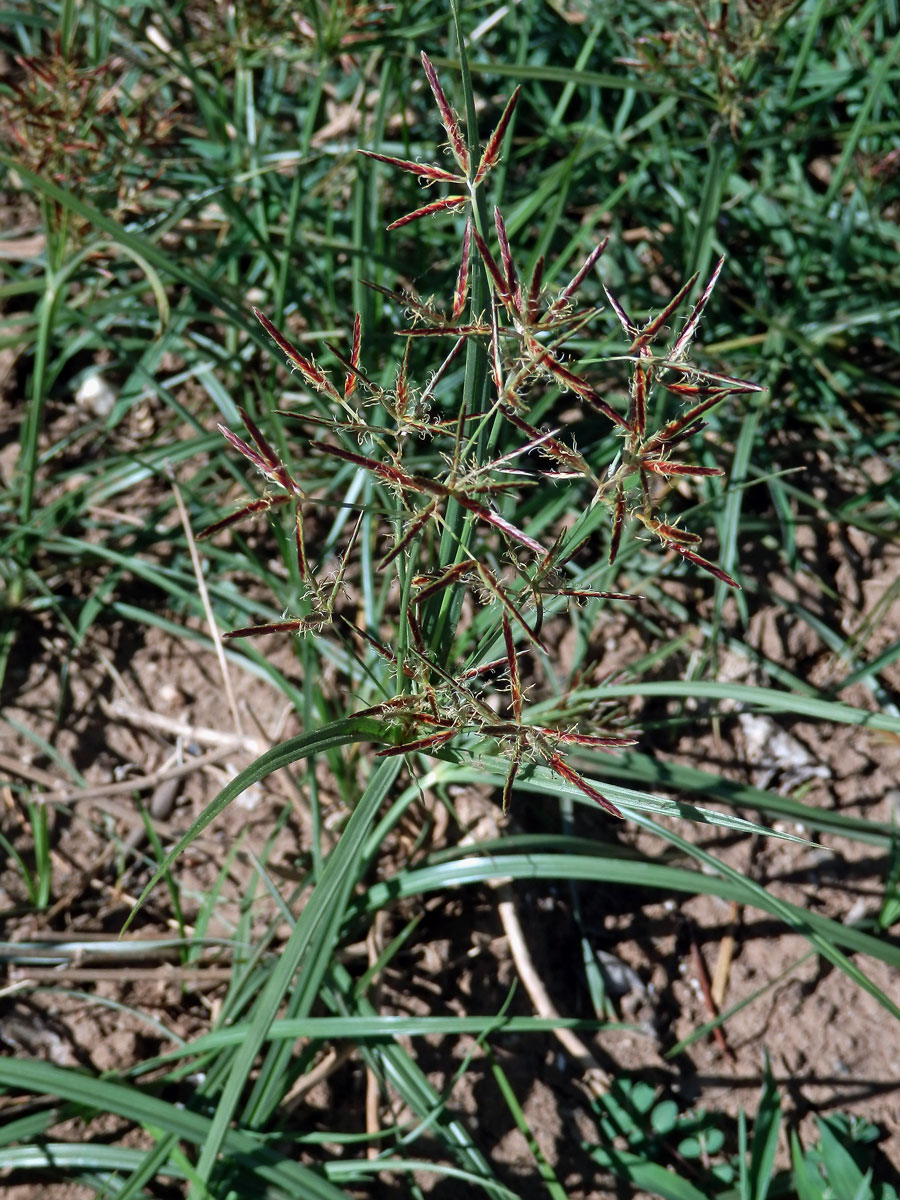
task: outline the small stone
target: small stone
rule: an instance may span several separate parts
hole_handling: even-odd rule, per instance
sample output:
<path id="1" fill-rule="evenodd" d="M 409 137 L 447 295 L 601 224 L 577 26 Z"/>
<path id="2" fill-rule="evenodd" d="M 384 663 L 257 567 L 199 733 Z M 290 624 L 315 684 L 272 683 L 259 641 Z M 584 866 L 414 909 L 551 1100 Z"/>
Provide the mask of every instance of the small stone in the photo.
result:
<path id="1" fill-rule="evenodd" d="M 82 380 L 75 393 L 75 401 L 78 406 L 97 418 L 105 418 L 110 414 L 117 400 L 117 393 L 100 372 L 96 371 L 85 376 Z"/>

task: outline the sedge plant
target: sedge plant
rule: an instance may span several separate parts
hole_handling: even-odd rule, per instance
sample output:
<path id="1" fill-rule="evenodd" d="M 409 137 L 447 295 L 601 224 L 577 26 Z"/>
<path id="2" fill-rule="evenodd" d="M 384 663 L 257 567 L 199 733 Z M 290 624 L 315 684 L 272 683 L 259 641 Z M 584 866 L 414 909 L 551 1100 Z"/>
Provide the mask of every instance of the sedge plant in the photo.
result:
<path id="1" fill-rule="evenodd" d="M 370 158 L 449 193 L 425 201 L 387 226 L 392 231 L 431 217 L 462 221 L 456 288 L 445 305 L 377 287 L 410 314 L 391 387 L 380 385 L 366 362 L 360 315 L 346 352 L 329 345 L 339 371 L 329 372 L 256 309 L 258 320 L 320 404 L 279 412 L 296 424 L 301 458 L 336 470 L 349 463 L 374 481 L 381 515 L 379 576 L 391 571 L 397 599 L 393 636 L 364 627 L 341 609 L 361 522 L 352 531 L 336 572 L 325 572 L 306 544 L 317 501 L 247 411 L 240 409 L 244 437 L 220 424 L 227 441 L 265 477 L 271 489 L 205 529 L 200 536 L 213 537 L 243 519 L 286 508 L 291 515 L 297 569 L 304 588 L 300 613 L 225 634 L 230 639 L 279 634 L 338 636 L 365 657 L 382 696 L 356 713 L 377 720 L 386 745 L 375 751 L 381 757 L 460 750 L 504 755 L 509 763 L 501 800 L 506 810 L 522 765 L 541 764 L 617 818 L 621 810 L 566 759 L 570 747 L 611 750 L 634 744 L 634 738 L 600 710 L 550 724 L 528 713 L 526 675 L 535 680 L 549 651 L 542 637 L 546 615 L 589 600 L 629 601 L 633 595 L 600 589 L 571 565 L 603 520 L 609 527 L 605 558 L 613 564 L 629 524 L 652 538 L 662 550 L 737 589 L 737 581 L 700 552 L 702 534 L 684 528 L 666 508 L 672 483 L 725 474 L 720 466 L 696 463 L 690 447 L 702 439 L 705 414 L 727 398 L 759 390 L 754 383 L 696 367 L 688 354 L 722 266 L 721 259 L 674 338 L 666 335 L 699 279 L 693 274 L 648 321 L 636 321 L 608 289 L 607 302 L 625 337 L 622 356 L 631 379 L 622 412 L 569 353 L 572 339 L 607 314 L 579 303 L 579 290 L 608 247 L 606 237 L 594 247 L 566 285 L 552 293 L 544 284 L 544 257 L 523 277 L 516 264 L 502 211 L 484 199 L 520 95 L 514 91 L 483 148 L 469 141 L 427 55 L 421 57 L 450 153 L 451 167 L 364 151 Z M 572 422 L 539 421 L 533 409 L 547 410 L 547 392 L 573 396 L 585 415 L 604 421 L 619 439 L 610 462 L 578 448 Z M 538 536 L 517 521 L 515 509 L 526 493 L 562 488 L 585 506 L 586 521 Z M 412 346 L 421 339 L 436 347 L 435 366 L 425 383 L 411 369 Z M 676 410 L 654 425 L 649 414 L 664 411 L 659 395 L 672 398 Z M 423 441 L 432 449 L 427 471 L 417 464 Z M 461 388 L 454 369 L 464 363 Z"/>

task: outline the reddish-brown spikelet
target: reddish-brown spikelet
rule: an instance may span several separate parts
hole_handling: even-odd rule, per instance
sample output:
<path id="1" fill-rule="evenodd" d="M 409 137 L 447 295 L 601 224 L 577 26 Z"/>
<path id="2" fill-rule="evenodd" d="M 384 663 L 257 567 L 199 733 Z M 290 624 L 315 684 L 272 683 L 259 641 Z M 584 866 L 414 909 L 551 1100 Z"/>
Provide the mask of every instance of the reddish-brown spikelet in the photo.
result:
<path id="1" fill-rule="evenodd" d="M 728 393 L 722 389 L 710 394 L 707 398 L 664 425 L 645 445 L 645 451 L 651 450 L 664 443 L 670 443 L 677 436 L 693 425 L 699 416 L 719 403 Z"/>
<path id="2" fill-rule="evenodd" d="M 497 513 L 473 501 L 462 493 L 455 492 L 454 497 L 460 505 L 494 526 L 513 540 L 518 542 L 539 555 L 546 555 L 547 551 L 542 545 Z"/>
<path id="3" fill-rule="evenodd" d="M 581 285 L 585 278 L 604 252 L 609 240 L 608 235 L 592 250 L 579 270 L 562 292 L 551 307 L 550 311 L 554 312 L 561 308 L 565 307 Z"/>
<path id="4" fill-rule="evenodd" d="M 464 575 L 471 570 L 473 565 L 471 560 L 467 559 L 453 565 L 434 579 L 421 575 L 413 578 L 412 585 L 417 588 L 416 603 L 422 605 L 432 596 L 458 581 Z"/>
<path id="5" fill-rule="evenodd" d="M 640 362 L 635 364 L 630 401 L 630 409 L 628 422 L 633 432 L 640 437 L 644 436 L 646 424 L 647 374 Z"/>
<path id="6" fill-rule="evenodd" d="M 409 402 L 410 396 L 408 384 L 408 371 L 411 340 L 407 338 L 397 375 L 395 387 L 395 398 L 397 415 L 401 417 L 405 415 Z"/>
<path id="7" fill-rule="evenodd" d="M 637 739 L 626 735 L 617 734 L 595 735 L 561 731 L 543 727 L 540 731 L 545 735 L 563 744 L 571 744 L 594 748 L 613 750 L 638 744 Z"/>
<path id="8" fill-rule="evenodd" d="M 336 456 L 365 468 L 385 479 L 405 489 L 441 496 L 451 495 L 451 490 L 445 484 L 427 477 L 410 475 L 397 467 L 348 450 L 342 446 L 325 444 L 317 441 L 310 441 L 309 447 L 326 455 Z"/>
<path id="9" fill-rule="evenodd" d="M 395 543 L 391 549 L 382 559 L 379 564 L 379 570 L 383 571 L 414 539 L 432 517 L 436 509 L 437 501 L 431 501 L 413 520 L 407 529 Z"/>
<path id="10" fill-rule="evenodd" d="M 468 669 L 459 677 L 461 681 L 473 679 L 496 670 L 501 667 L 506 665 L 507 659 L 503 657 L 479 665 Z"/>
<path id="11" fill-rule="evenodd" d="M 521 299 L 518 279 L 510 247 L 504 220 L 499 208 L 495 206 L 494 213 L 494 220 L 501 252 L 501 258 L 504 268 L 508 293 L 517 311 L 521 310 Z"/>
<path id="12" fill-rule="evenodd" d="M 502 621 L 510 684 L 510 692 L 514 717 L 517 723 L 521 723 L 522 707 L 522 700 L 520 678 L 517 659 L 511 627 L 507 613 L 504 611 L 502 615 Z"/>
<path id="13" fill-rule="evenodd" d="M 356 625 L 341 614 L 337 614 L 336 619 L 343 627 L 366 643 L 385 661 L 393 665 L 397 661 L 395 653 L 387 647 L 370 633 Z"/>
<path id="14" fill-rule="evenodd" d="M 713 273 L 671 352 L 671 358 L 676 361 L 685 354 L 694 336 L 701 316 L 712 293 L 724 263 L 724 255 L 718 261 Z"/>
<path id="15" fill-rule="evenodd" d="M 633 341 L 629 351 L 633 353 L 648 345 L 652 341 L 693 286 L 699 274 L 695 273 L 682 287 L 657 316 L 644 327 Z"/>
<path id="16" fill-rule="evenodd" d="M 608 404 L 596 391 L 592 391 L 590 395 L 583 395 L 583 397 L 591 406 L 596 408 L 622 429 L 630 432 L 630 427 L 627 421 Z"/>
<path id="17" fill-rule="evenodd" d="M 697 534 L 657 519 L 652 518 L 645 521 L 648 529 L 657 534 L 665 541 L 688 547 L 699 545 L 702 539 Z"/>
<path id="18" fill-rule="evenodd" d="M 433 165 L 420 163 L 366 150 L 357 151 L 368 157 L 430 181 L 460 183 L 465 181 L 458 175 Z"/>
<path id="19" fill-rule="evenodd" d="M 670 392 L 680 396 L 691 397 L 696 396 L 707 395 L 712 389 L 706 386 L 698 384 L 669 383 L 664 381 L 661 381 L 663 387 Z"/>
<path id="20" fill-rule="evenodd" d="M 465 306 L 468 294 L 469 265 L 470 261 L 472 225 L 471 217 L 467 219 L 464 233 L 459 267 L 451 312 L 451 319 L 456 320 L 461 315 Z"/>
<path id="21" fill-rule="evenodd" d="M 559 433 L 559 429 L 549 430 L 542 432 L 530 427 L 533 431 L 529 441 L 496 458 L 481 469 L 484 473 L 502 468 L 507 464 L 537 449 L 553 443 L 555 439 L 555 435 Z M 516 474 L 528 474 L 518 470 Z M 527 422 L 522 421 L 522 425 L 527 426 Z M 518 424 L 514 420 L 512 424 Z"/>
<path id="22" fill-rule="evenodd" d="M 223 640 L 260 636 L 265 636 L 280 633 L 297 632 L 304 627 L 303 620 L 289 620 L 276 622 L 229 631 L 222 634 Z"/>
<path id="23" fill-rule="evenodd" d="M 609 289 L 604 286 L 604 291 L 611 306 L 625 332 L 633 338 L 637 336 L 637 329 L 617 299 Z"/>
<path id="24" fill-rule="evenodd" d="M 526 309 L 526 316 L 529 323 L 533 324 L 537 321 L 539 314 L 541 288 L 545 262 L 542 254 L 536 262 L 529 285 Z"/>
<path id="25" fill-rule="evenodd" d="M 401 294 L 380 284 L 370 281 L 362 280 L 364 285 L 374 291 L 386 297 L 396 304 L 400 309 L 409 310 L 422 319 L 433 321 L 441 315 L 433 308 L 423 303 L 415 296 L 409 293 Z M 398 335 L 408 336 L 411 331 L 398 331 Z"/>
<path id="26" fill-rule="evenodd" d="M 701 420 L 697 420 L 679 431 L 668 435 L 663 440 L 658 433 L 652 438 L 652 445 L 648 442 L 644 447 L 644 452 L 656 452 L 662 449 L 671 450 L 681 445 L 707 428 L 708 424 Z"/>
<path id="27" fill-rule="evenodd" d="M 582 456 L 560 441 L 551 434 L 543 434 L 515 412 L 507 411 L 506 415 L 508 420 L 529 436 L 537 447 L 538 445 L 561 465 L 585 475 L 590 475 L 590 469 Z"/>
<path id="28" fill-rule="evenodd" d="M 323 346 L 333 354 L 342 367 L 346 368 L 347 375 L 344 379 L 344 401 L 347 401 L 356 389 L 356 384 L 361 383 L 370 392 L 376 390 L 371 382 L 354 362 L 329 342 L 323 342 Z"/>
<path id="29" fill-rule="evenodd" d="M 710 477 L 722 476 L 726 473 L 720 468 L 714 467 L 695 466 L 691 464 L 647 458 L 642 461 L 642 467 L 654 473 L 666 477 L 671 476 Z"/>
<path id="30" fill-rule="evenodd" d="M 221 423 L 218 428 L 228 442 L 264 474 L 282 487 L 289 493 L 298 497 L 304 494 L 284 467 L 278 460 L 260 433 L 244 411 L 239 409 L 242 419 L 254 437 L 260 449 L 259 453 Z"/>
<path id="31" fill-rule="evenodd" d="M 543 345 L 530 335 L 526 335 L 525 344 L 534 357 L 534 365 L 538 368 L 544 368 L 563 384 L 600 411 L 616 424 L 627 430 L 631 429 L 629 423 L 623 418 L 604 400 L 600 397 L 589 383 L 564 367 L 554 355 L 551 348 Z"/>
<path id="32" fill-rule="evenodd" d="M 451 335 L 467 336 L 478 335 L 490 335 L 491 329 L 489 325 L 469 323 L 471 324 L 450 324 L 428 327 L 422 327 L 400 331 L 403 335 L 411 338 L 422 337 L 435 337 Z"/>
<path id="33" fill-rule="evenodd" d="M 390 757 L 412 752 L 431 749 L 444 743 L 457 736 L 459 730 L 451 729 L 444 732 L 427 736 L 416 740 L 375 752 L 377 757 Z"/>
<path id="34" fill-rule="evenodd" d="M 440 112 L 441 120 L 448 137 L 452 153 L 464 175 L 468 178 L 469 170 L 469 155 L 457 116 L 450 105 L 441 85 L 436 72 L 426 54 L 422 51 L 421 58 L 424 69 Z"/>
<path id="35" fill-rule="evenodd" d="M 672 548 L 678 552 L 683 558 L 702 569 L 730 587 L 741 590 L 741 585 L 723 570 L 692 550 L 672 543 Z"/>
<path id="36" fill-rule="evenodd" d="M 504 306 L 508 309 L 513 309 L 513 295 L 509 288 L 505 275 L 500 269 L 490 250 L 477 229 L 473 228 L 473 235 L 477 248 L 496 290 L 497 294 Z"/>
<path id="37" fill-rule="evenodd" d="M 242 439 L 220 422 L 217 426 L 220 433 L 225 437 L 228 442 L 261 471 L 270 474 L 270 464 Z"/>
<path id="38" fill-rule="evenodd" d="M 498 396 L 504 396 L 503 362 L 499 336 L 498 310 L 495 306 L 491 306 L 491 370 L 494 386 Z"/>
<path id="39" fill-rule="evenodd" d="M 308 577 L 310 573 L 305 548 L 305 543 L 302 510 L 302 505 L 298 504 L 295 519 L 295 541 L 300 579 L 305 581 Z"/>
<path id="40" fill-rule="evenodd" d="M 341 400 L 339 394 L 334 386 L 313 360 L 305 357 L 283 336 L 262 312 L 253 307 L 253 312 L 271 338 L 275 341 L 291 363 L 295 364 L 313 388 L 327 394 L 337 401 Z"/>
<path id="41" fill-rule="evenodd" d="M 749 381 L 703 369 L 699 394 L 705 394 L 710 385 L 724 388 L 727 393 L 735 395 L 746 393 L 759 393 L 767 389 Z M 693 373 L 691 368 L 681 363 L 672 361 L 670 357 L 664 364 L 688 377 Z M 667 385 L 670 390 L 679 391 L 679 385 Z M 680 385 L 682 390 L 686 390 L 692 385 Z"/>
<path id="42" fill-rule="evenodd" d="M 547 594 L 562 596 L 568 596 L 578 599 L 598 598 L 614 600 L 636 601 L 642 598 L 638 595 L 626 593 L 610 592 L 592 589 L 578 589 L 555 588 L 547 590 Z"/>
<path id="43" fill-rule="evenodd" d="M 532 629 L 507 595 L 502 586 L 490 570 L 480 563 L 475 564 L 478 575 L 487 588 L 498 601 L 505 613 L 514 620 L 531 642 L 541 649 L 546 649 L 536 630 Z"/>
<path id="44" fill-rule="evenodd" d="M 245 410 L 239 406 L 238 411 L 242 421 L 259 449 L 261 455 L 270 468 L 274 469 L 280 465 L 278 457 L 267 441 L 264 436 Z"/>
<path id="45" fill-rule="evenodd" d="M 279 495 L 279 496 L 254 499 L 233 513 L 206 527 L 196 535 L 197 540 L 205 540 L 247 517 L 251 517 L 267 511 L 271 508 L 289 503 L 293 498 L 288 495 Z"/>
<path id="46" fill-rule="evenodd" d="M 620 486 L 617 490 L 608 560 L 611 566 L 615 561 L 619 550 L 626 512 L 626 504 L 624 491 Z"/>
<path id="47" fill-rule="evenodd" d="M 465 195 L 454 195 L 428 204 L 409 213 L 391 223 L 386 227 L 386 231 L 392 231 L 423 217 L 433 215 L 443 211 L 460 209 L 469 202 L 469 197 Z"/>
<path id="48" fill-rule="evenodd" d="M 519 743 L 510 765 L 502 794 L 502 810 L 504 814 L 508 812 L 510 802 L 515 781 L 519 770 L 522 752 L 522 747 Z"/>
<path id="49" fill-rule="evenodd" d="M 498 163 L 503 139 L 510 120 L 517 103 L 521 89 L 517 86 L 507 103 L 499 121 L 485 148 L 473 181 L 473 187 L 477 187 L 482 181 L 486 175 Z"/>
<path id="50" fill-rule="evenodd" d="M 551 754 L 548 758 L 548 764 L 557 774 L 580 790 L 606 811 L 615 817 L 623 818 L 622 812 L 564 761 L 559 755 Z"/>
<path id="51" fill-rule="evenodd" d="M 222 423 L 218 423 L 216 427 L 229 443 L 261 471 L 267 474 L 270 472 L 270 464 L 255 450 L 247 443 Z"/>
<path id="52" fill-rule="evenodd" d="M 418 618 L 415 611 L 415 605 L 410 604 L 407 608 L 406 613 L 407 620 L 412 634 L 414 647 L 421 657 L 425 658 L 425 651 L 424 638 Z"/>
<path id="53" fill-rule="evenodd" d="M 345 400 L 349 400 L 355 390 L 360 359 L 361 337 L 361 322 L 360 315 L 357 311 L 354 320 L 352 346 L 350 364 L 353 369 L 346 374 L 344 391 Z"/>

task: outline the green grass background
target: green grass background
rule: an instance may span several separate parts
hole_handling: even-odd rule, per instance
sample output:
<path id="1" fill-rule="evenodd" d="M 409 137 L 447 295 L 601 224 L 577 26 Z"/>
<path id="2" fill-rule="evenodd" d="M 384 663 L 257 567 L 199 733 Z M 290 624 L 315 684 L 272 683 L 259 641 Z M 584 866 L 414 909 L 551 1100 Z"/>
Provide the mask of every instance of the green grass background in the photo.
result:
<path id="1" fill-rule="evenodd" d="M 418 203 L 416 184 L 358 156 L 357 146 L 430 162 L 442 137 L 417 56 L 427 50 L 460 112 L 466 108 L 451 10 L 416 1 L 373 9 L 311 4 L 168 5 L 151 0 L 126 6 L 34 4 L 0 13 L 0 43 L 21 89 L 3 82 L 3 201 L 16 234 L 43 233 L 38 255 L 4 257 L 0 345 L 18 355 L 2 436 L 19 447 L 0 496 L 0 565 L 4 586 L 0 672 L 28 652 L 23 638 L 35 614 L 48 619 L 74 655 L 96 627 L 118 622 L 175 630 L 208 649 L 187 539 L 177 532 L 169 472 L 176 474 L 196 530 L 222 515 L 247 474 L 215 430 L 217 420 L 236 427 L 238 403 L 258 415 L 309 486 L 372 508 L 378 499 L 350 463 L 327 475 L 276 413 L 285 380 L 250 303 L 280 324 L 301 314 L 304 348 L 347 343 L 354 311 L 362 313 L 368 369 L 392 379 L 401 314 L 362 281 L 447 295 L 455 274 L 459 226 L 432 220 L 386 235 L 385 224 Z M 900 642 L 868 651 L 900 582 L 853 632 L 794 605 L 843 665 L 828 693 L 770 663 L 768 689 L 716 683 L 717 655 L 740 647 L 749 612 L 780 601 L 767 580 L 800 571 L 799 530 L 857 529 L 885 545 L 897 539 L 900 162 L 897 157 L 900 24 L 895 0 L 701 5 L 525 2 L 512 8 L 466 5 L 459 14 L 483 136 L 517 82 L 523 90 L 503 163 L 492 182 L 523 270 L 545 253 L 550 283 L 563 284 L 602 233 L 612 234 L 601 275 L 634 314 L 650 313 L 695 269 L 707 276 L 721 253 L 727 265 L 702 325 L 703 365 L 764 384 L 768 391 L 715 411 L 712 430 L 727 483 L 712 482 L 693 502 L 722 566 L 744 585 L 738 600 L 707 579 L 700 659 L 687 674 L 671 642 L 641 663 L 620 696 L 694 697 L 900 733 L 900 715 L 883 676 L 900 656 Z M 812 946 L 875 994 L 894 1021 L 897 1005 L 868 979 L 860 951 L 900 966 L 900 950 L 887 934 L 898 913 L 892 827 L 829 811 L 816 814 L 816 828 L 873 843 L 885 862 L 883 915 L 875 928 L 846 927 L 791 907 L 692 845 L 690 824 L 660 831 L 678 857 L 639 865 L 620 856 L 614 837 L 573 838 L 569 816 L 549 849 L 514 837 L 371 884 L 379 841 L 420 794 L 394 759 L 373 768 L 361 796 L 342 748 L 373 733 L 320 687 L 320 654 L 366 683 L 346 649 L 308 640 L 297 644 L 305 684 L 297 689 L 249 642 L 229 653 L 237 668 L 264 674 L 296 706 L 305 732 L 261 758 L 215 800 L 202 824 L 269 770 L 289 764 L 316 804 L 315 757 L 325 755 L 351 812 L 334 852 L 314 855 L 307 880 L 316 887 L 292 928 L 278 955 L 235 956 L 226 999 L 208 1035 L 159 1062 L 99 1079 L 47 1063 L 0 1061 L 1 1085 L 35 1102 L 0 1132 L 0 1166 L 61 1174 L 111 1198 L 152 1194 L 160 1179 L 182 1180 L 195 1196 L 364 1194 L 389 1169 L 414 1196 L 413 1172 L 423 1163 L 470 1194 L 515 1195 L 470 1123 L 457 1118 L 336 958 L 336 950 L 395 899 L 502 877 L 616 882 L 721 895 L 768 910 L 807 935 Z M 797 1143 L 793 1176 L 775 1174 L 770 1150 L 779 1131 L 778 1098 L 769 1086 L 740 1162 L 704 1179 L 670 1155 L 681 1133 L 624 1079 L 620 1101 L 596 1109 L 630 1149 L 595 1148 L 597 1165 L 659 1196 L 734 1195 L 823 1195 Z M 294 1059 L 293 1040 L 305 1033 L 314 1047 L 347 1038 L 413 1117 L 385 1133 L 376 1159 L 352 1141 L 340 1156 L 283 1120 L 284 1095 L 313 1058 Z M 761 823 L 804 816 L 802 804 L 697 770 L 660 764 L 642 746 L 615 762 L 584 755 L 578 764 L 638 821 L 651 825 L 657 787 L 685 796 L 655 809 L 695 816 L 687 800 L 751 813 Z M 211 600 L 221 629 L 277 618 L 299 598 L 298 578 L 278 575 L 239 536 L 204 548 Z M 659 582 L 670 570 L 628 540 L 616 571 L 579 566 L 591 586 L 614 587 L 622 571 L 687 631 L 698 622 Z M 47 1132 L 67 1116 L 112 1112 L 149 1133 L 154 1149 L 55 1142 Z M 49 439 L 72 392 L 99 360 L 118 390 L 112 410 Z M 391 603 L 375 572 L 375 520 L 363 522 L 362 605 L 370 628 L 382 626 Z M 504 777 L 503 763 L 449 758 L 430 768 L 429 786 Z M 35 855 L 20 864 L 36 907 L 48 902 L 50 860 L 33 810 Z M 578 340 L 583 362 L 597 364 L 624 351 L 614 320 Z M 560 520 L 572 502 L 564 495 L 522 506 L 533 530 Z M 137 447 L 125 436 L 131 414 L 149 398 L 157 417 L 153 438 Z M 324 556 L 347 540 L 349 515 L 336 503 L 318 543 Z M 572 789 L 537 767 L 522 782 L 572 807 Z M 535 1175 L 552 1197 L 566 1192 L 533 1141 Z M 166 1084 L 198 1073 L 187 1108 L 167 1098 Z M 871 714 L 839 700 L 849 682 L 869 689 Z M 574 676 L 600 608 L 582 612 Z M 587 434 L 596 454 L 614 454 L 616 439 L 600 428 Z M 15 55 L 58 73 L 44 91 Z M 495 1059 L 497 1084 L 517 1120 L 525 1121 Z M 487 1013 L 477 1032 L 488 1043 L 505 1018 Z M 890 1196 L 877 1177 L 845 1194 Z M 460 1033 L 459 1022 L 438 1015 L 429 1032 Z M 434 347 L 415 345 L 415 367 L 425 373 Z M 858 467 L 877 459 L 881 480 L 867 484 Z M 584 300 L 602 302 L 597 276 L 587 280 Z M 143 498 L 139 530 L 128 517 L 134 495 Z M 671 652 L 670 683 L 654 678 Z M 817 491 L 796 465 L 815 466 Z M 821 579 L 824 610 L 837 598 Z M 140 579 L 140 603 L 123 585 Z"/>

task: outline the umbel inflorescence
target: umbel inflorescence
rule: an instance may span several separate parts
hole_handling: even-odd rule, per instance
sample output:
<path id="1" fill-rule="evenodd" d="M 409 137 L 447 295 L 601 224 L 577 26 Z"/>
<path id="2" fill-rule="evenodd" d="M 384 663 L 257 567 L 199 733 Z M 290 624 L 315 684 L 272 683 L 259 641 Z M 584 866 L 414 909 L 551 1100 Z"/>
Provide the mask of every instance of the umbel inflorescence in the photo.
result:
<path id="1" fill-rule="evenodd" d="M 578 290 L 607 247 L 604 238 L 565 287 L 548 295 L 541 256 L 526 280 L 518 271 L 500 208 L 488 219 L 482 191 L 495 166 L 520 93 L 516 88 L 483 150 L 474 155 L 430 61 L 422 54 L 423 66 L 438 108 L 455 169 L 364 151 L 370 158 L 416 176 L 424 186 L 450 190 L 392 222 L 392 230 L 427 216 L 465 214 L 456 287 L 445 309 L 378 287 L 412 316 L 392 386 L 379 386 L 362 363 L 362 332 L 357 314 L 348 356 L 328 346 L 344 369 L 339 381 L 294 346 L 259 310 L 254 313 L 293 367 L 328 406 L 328 415 L 287 413 L 320 431 L 305 441 L 305 453 L 368 471 L 385 499 L 384 552 L 377 570 L 395 572 L 401 611 L 392 637 L 359 627 L 335 608 L 360 532 L 358 521 L 336 574 L 326 578 L 307 555 L 303 518 L 316 504 L 247 413 L 240 413 L 249 441 L 220 425 L 228 442 L 261 471 L 273 489 L 202 532 L 208 537 L 244 518 L 287 505 L 293 513 L 299 574 L 307 590 L 304 615 L 230 632 L 232 639 L 275 632 L 349 635 L 380 668 L 382 697 L 362 712 L 384 720 L 384 755 L 447 752 L 449 743 L 499 749 L 511 759 L 502 801 L 507 806 L 520 765 L 538 761 L 616 816 L 619 810 L 563 758 L 567 746 L 615 749 L 635 740 L 598 722 L 548 726 L 528 719 L 520 659 L 534 647 L 546 652 L 542 639 L 545 608 L 596 599 L 632 599 L 626 594 L 599 591 L 574 578 L 569 566 L 584 539 L 562 529 L 551 539 L 536 536 L 511 514 L 526 489 L 586 486 L 590 512 L 600 507 L 610 515 L 608 561 L 615 562 L 627 521 L 638 521 L 662 546 L 734 588 L 738 583 L 699 552 L 701 537 L 666 516 L 660 508 L 671 480 L 724 474 L 719 467 L 693 464 L 685 448 L 706 429 L 705 415 L 728 396 L 760 390 L 752 383 L 696 368 L 687 356 L 722 266 L 720 261 L 673 344 L 660 352 L 655 347 L 698 279 L 691 277 L 655 317 L 639 325 L 607 289 L 607 299 L 628 340 L 629 400 L 624 414 L 607 401 L 567 357 L 567 343 L 600 314 L 599 308 L 578 309 Z M 621 441 L 613 462 L 591 462 L 564 430 L 533 423 L 530 410 L 551 386 L 568 393 L 611 424 Z M 411 346 L 421 337 L 444 344 L 427 384 L 419 387 L 410 375 Z M 451 412 L 436 403 L 437 390 L 465 349 L 466 382 Z M 661 388 L 677 398 L 683 410 L 656 429 L 648 427 L 651 399 Z M 461 617 L 465 599 L 469 610 L 488 614 L 476 640 Z M 476 309 L 472 278 L 481 270 L 488 283 L 486 304 Z M 426 471 L 413 451 L 423 440 L 432 448 Z"/>

